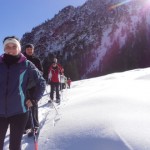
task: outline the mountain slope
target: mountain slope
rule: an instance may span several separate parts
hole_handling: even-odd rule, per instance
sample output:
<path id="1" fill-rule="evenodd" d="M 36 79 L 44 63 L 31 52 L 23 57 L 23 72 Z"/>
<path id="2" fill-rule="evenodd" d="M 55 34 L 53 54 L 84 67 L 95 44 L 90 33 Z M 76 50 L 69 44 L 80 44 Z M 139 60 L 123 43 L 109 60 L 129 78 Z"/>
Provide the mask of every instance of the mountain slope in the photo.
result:
<path id="1" fill-rule="evenodd" d="M 66 75 L 71 77 L 74 80 L 87 78 L 106 74 L 111 73 L 116 71 L 120 71 L 127 70 L 140 67 L 146 67 L 150 65 L 150 61 L 149 36 L 150 32 L 149 30 L 150 22 L 149 11 L 150 9 L 147 0 L 143 1 L 139 0 L 126 1 L 118 0 L 88 0 L 85 4 L 79 7 L 75 8 L 73 6 L 69 6 L 60 11 L 53 19 L 45 21 L 46 22 L 36 27 L 29 33 L 24 34 L 22 41 L 23 45 L 26 43 L 31 42 L 35 44 L 36 54 L 43 60 L 45 75 L 47 74 L 46 70 L 47 70 L 50 63 L 52 57 L 51 54 L 55 54 L 63 65 L 64 66 Z"/>

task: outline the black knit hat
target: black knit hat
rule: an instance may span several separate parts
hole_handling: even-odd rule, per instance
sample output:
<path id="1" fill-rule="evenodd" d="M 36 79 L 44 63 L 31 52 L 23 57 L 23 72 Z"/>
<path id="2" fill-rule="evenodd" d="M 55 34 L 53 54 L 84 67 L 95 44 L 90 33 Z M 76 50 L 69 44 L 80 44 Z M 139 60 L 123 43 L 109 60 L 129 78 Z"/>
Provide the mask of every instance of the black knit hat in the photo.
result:
<path id="1" fill-rule="evenodd" d="M 26 44 L 25 46 L 25 50 L 26 48 L 30 48 L 34 49 L 34 45 L 32 44 Z"/>

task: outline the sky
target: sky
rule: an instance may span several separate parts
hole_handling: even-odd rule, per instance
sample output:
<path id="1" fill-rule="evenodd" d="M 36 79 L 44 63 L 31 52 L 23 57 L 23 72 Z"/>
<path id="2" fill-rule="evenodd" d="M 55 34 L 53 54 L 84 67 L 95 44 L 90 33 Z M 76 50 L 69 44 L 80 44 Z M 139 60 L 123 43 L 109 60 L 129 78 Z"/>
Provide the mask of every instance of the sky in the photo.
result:
<path id="1" fill-rule="evenodd" d="M 150 135 L 150 91 L 149 93 L 150 85 L 150 68 L 143 69 L 137 69 L 119 73 L 115 73 L 95 78 L 88 79 L 76 81 L 71 83 L 71 89 L 64 89 L 61 93 L 61 102 L 59 106 L 54 101 L 54 106 L 47 103 L 49 99 L 48 92 L 49 94 L 49 85 L 43 97 L 39 102 L 39 108 L 40 132 L 38 140 L 39 150 L 150 150 L 150 141 L 149 143 Z M 30 138 L 24 135 L 22 141 L 22 150 L 34 150 L 34 142 L 33 137 Z M 4 150 L 8 149 L 8 132 L 6 137 Z"/>
<path id="2" fill-rule="evenodd" d="M 4 53 L 3 52 L 2 40 L 7 36 L 15 35 L 19 38 L 21 38 L 23 34 L 27 32 L 31 32 L 32 28 L 37 26 L 42 23 L 46 21 L 45 20 L 53 18 L 55 14 L 57 14 L 60 10 L 69 5 L 76 7 L 80 6 L 86 2 L 86 0 L 0 0 L 0 21 L 1 19 L 0 28 L 0 54 Z"/>

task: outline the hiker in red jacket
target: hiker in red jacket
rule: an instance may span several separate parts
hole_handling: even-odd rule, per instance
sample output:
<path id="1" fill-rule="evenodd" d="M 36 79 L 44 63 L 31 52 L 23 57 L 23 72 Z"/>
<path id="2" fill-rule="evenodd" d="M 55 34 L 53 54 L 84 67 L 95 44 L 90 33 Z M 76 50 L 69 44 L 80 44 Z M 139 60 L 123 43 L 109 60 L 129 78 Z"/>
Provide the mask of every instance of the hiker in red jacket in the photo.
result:
<path id="1" fill-rule="evenodd" d="M 60 64 L 57 63 L 57 59 L 55 57 L 53 62 L 54 63 L 50 66 L 48 74 L 48 80 L 51 87 L 50 96 L 51 100 L 48 102 L 52 102 L 54 99 L 54 90 L 56 90 L 56 103 L 60 103 L 59 87 L 60 83 L 60 76 L 62 73 L 64 69 L 63 68 Z"/>
<path id="2" fill-rule="evenodd" d="M 70 78 L 69 77 L 67 81 L 68 87 L 69 88 L 70 88 L 71 82 L 72 82 Z"/>

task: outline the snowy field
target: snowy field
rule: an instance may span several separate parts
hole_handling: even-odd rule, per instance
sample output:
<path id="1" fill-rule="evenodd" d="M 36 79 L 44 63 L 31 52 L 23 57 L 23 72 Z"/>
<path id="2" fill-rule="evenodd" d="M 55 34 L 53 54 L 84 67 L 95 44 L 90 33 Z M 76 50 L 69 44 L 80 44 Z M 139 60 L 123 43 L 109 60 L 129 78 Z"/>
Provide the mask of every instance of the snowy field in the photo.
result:
<path id="1" fill-rule="evenodd" d="M 39 150 L 150 150 L 150 67 L 145 69 L 138 69 L 120 73 L 115 73 L 100 77 L 77 81 L 72 83 L 71 89 L 64 90 L 61 94 L 62 94 L 62 102 L 60 106 L 56 106 L 57 110 L 51 105 L 46 103 L 49 99 L 48 95 L 46 95 L 49 90 L 49 86 L 47 86 L 47 92 L 45 92 L 45 96 L 39 101 L 39 116 L 40 120 L 41 128 L 38 141 Z M 34 142 L 33 138 L 28 138 L 25 134 L 22 141 L 22 150 L 34 150 Z M 5 140 L 5 146 L 4 150 L 8 150 L 8 134 Z"/>

